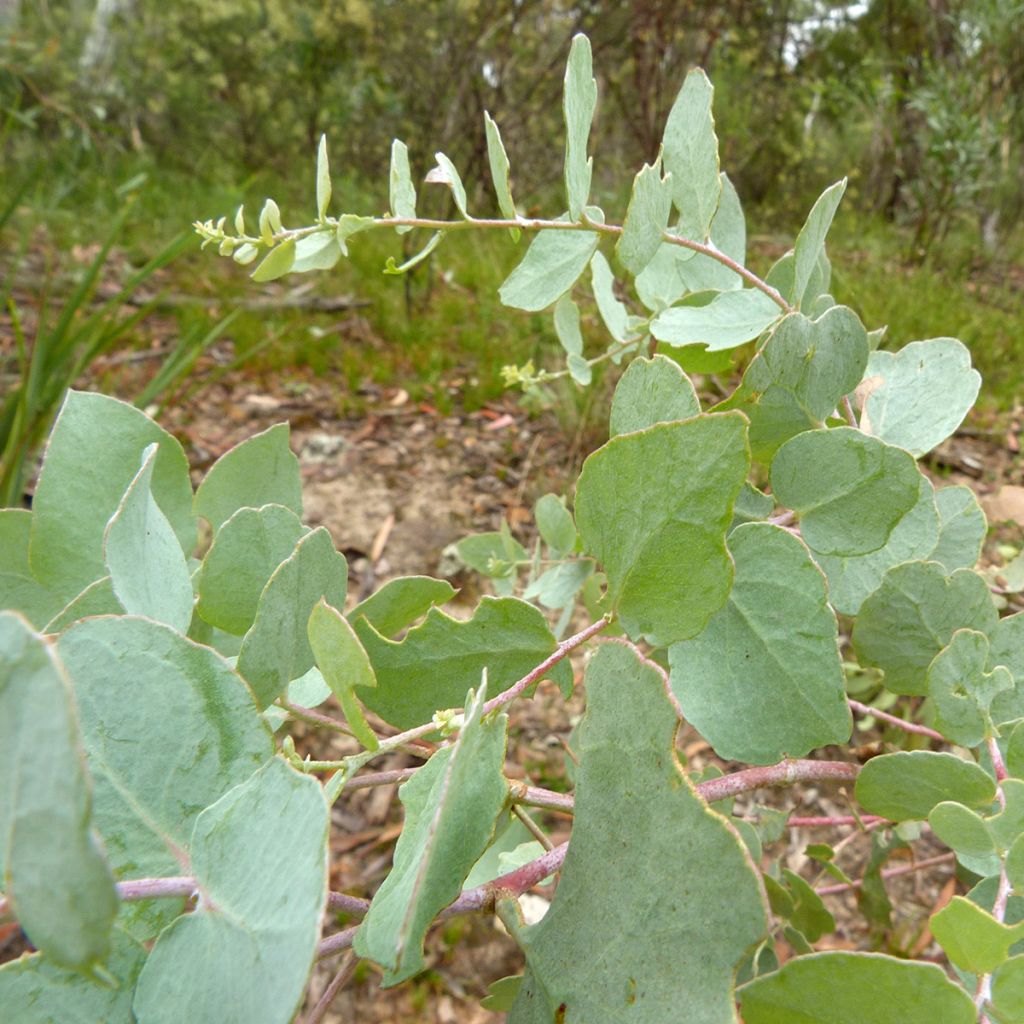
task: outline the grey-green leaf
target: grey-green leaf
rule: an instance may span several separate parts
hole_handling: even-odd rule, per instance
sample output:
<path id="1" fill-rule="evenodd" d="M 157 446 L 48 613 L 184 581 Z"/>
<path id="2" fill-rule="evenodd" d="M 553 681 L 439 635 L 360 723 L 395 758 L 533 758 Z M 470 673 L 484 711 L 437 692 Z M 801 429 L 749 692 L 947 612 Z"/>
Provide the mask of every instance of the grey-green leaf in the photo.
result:
<path id="1" fill-rule="evenodd" d="M 896 821 L 924 820 L 940 802 L 954 800 L 971 807 L 986 809 L 996 797 L 994 780 L 978 764 L 945 752 L 919 751 L 901 751 L 872 757 L 862 768 L 857 780 L 855 791 L 858 802 L 865 811 Z"/>
<path id="2" fill-rule="evenodd" d="M 599 560 L 608 576 L 610 600 L 627 632 L 634 638 L 643 637 L 658 646 L 695 636 L 727 599 L 734 570 L 725 546 L 725 533 L 731 521 L 733 506 L 749 468 L 745 418 L 736 412 L 701 416 L 615 437 L 587 459 L 577 485 L 576 519 L 586 552 Z"/>
<path id="3" fill-rule="evenodd" d="M 466 719 L 453 746 L 440 749 L 399 792 L 407 818 L 396 848 L 392 870 L 374 898 L 371 907 L 355 938 L 355 950 L 362 956 L 369 957 L 385 968 L 384 985 L 395 985 L 424 969 L 423 942 L 434 916 L 458 896 L 467 875 L 489 845 L 508 796 L 508 787 L 503 775 L 508 726 L 507 715 L 498 715 L 485 722 L 481 720 L 487 687 L 481 686 L 479 693 L 466 699 Z"/>
<path id="4" fill-rule="evenodd" d="M 335 266 L 343 253 L 336 231 L 328 229 L 305 236 L 296 242 L 294 260 L 289 272 L 296 273 L 329 270 Z"/>
<path id="5" fill-rule="evenodd" d="M 931 661 L 948 642 L 957 629 L 967 628 L 988 634 L 995 628 L 998 616 L 984 579 L 970 570 L 959 570 L 948 576 L 936 562 L 908 562 L 894 567 L 886 573 L 879 588 L 862 603 L 852 634 L 852 643 L 861 664 L 883 668 L 886 688 L 900 694 L 921 695 L 927 693 L 926 672 Z"/>
<path id="6" fill-rule="evenodd" d="M 758 289 L 743 289 L 720 292 L 707 306 L 674 306 L 659 313 L 651 323 L 651 332 L 657 340 L 676 346 L 703 344 L 712 352 L 736 347 L 758 337 L 781 315 L 781 311 L 774 301 Z"/>
<path id="7" fill-rule="evenodd" d="M 680 993 L 684 993 L 687 1024 L 720 1024 L 733 1019 L 733 976 L 745 953 L 765 935 L 767 906 L 758 875 L 739 836 L 725 818 L 702 802 L 672 752 L 678 720 L 668 699 L 662 671 L 621 642 L 601 644 L 586 670 L 587 711 L 580 727 L 574 830 L 554 902 L 541 922 L 517 936 L 527 954 L 528 976 L 509 1018 L 510 1024 L 552 1020 L 561 1006 L 565 1022 L 619 1024 L 624 1020 L 668 1021 L 679 1018 Z M 608 927 L 608 895 L 612 891 L 643 926 L 638 928 Z"/>
<path id="8" fill-rule="evenodd" d="M 314 959 L 326 897 L 328 809 L 319 783 L 274 759 L 197 816 L 188 852 L 201 897 L 195 912 L 180 917 L 160 934 L 139 978 L 133 1005 L 139 1024 L 174 1024 L 224 1020 L 226 1007 L 234 1019 L 249 1024 L 281 1024 L 292 1019 L 301 1002 Z"/>
<path id="9" fill-rule="evenodd" d="M 622 301 L 616 296 L 614 288 L 614 277 L 606 259 L 601 252 L 597 250 L 591 260 L 591 282 L 596 304 L 601 317 L 612 337 L 619 343 L 626 341 L 630 334 L 628 309 Z"/>
<path id="10" fill-rule="evenodd" d="M 728 545 L 736 566 L 736 577 L 726 605 L 697 637 L 670 647 L 671 685 L 686 719 L 707 739 L 722 759 L 769 765 L 786 756 L 800 757 L 813 748 L 848 741 L 852 729 L 840 656 L 836 618 L 828 606 L 825 579 L 802 542 L 782 528 L 758 522 L 736 528 L 730 535 Z M 781 707 L 787 710 L 781 717 L 772 711 Z"/>
<path id="11" fill-rule="evenodd" d="M 949 573 L 961 568 L 973 568 L 978 562 L 988 526 L 985 515 L 974 493 L 969 487 L 961 485 L 938 488 L 935 492 L 935 502 L 939 517 L 939 535 L 935 546 L 928 557 L 944 566 Z"/>
<path id="12" fill-rule="evenodd" d="M 722 189 L 718 208 L 710 229 L 710 241 L 720 252 L 740 265 L 745 265 L 746 251 L 746 224 L 738 194 L 727 175 L 723 173 L 721 177 Z M 694 292 L 705 290 L 728 290 L 741 288 L 744 282 L 739 275 L 719 260 L 699 252 L 691 259 L 678 263 L 678 272 L 683 281 L 687 291 Z"/>
<path id="13" fill-rule="evenodd" d="M 662 243 L 662 234 L 667 228 L 671 211 L 673 190 L 671 175 L 662 178 L 660 163 L 656 162 L 654 166 L 645 164 L 635 178 L 621 234 L 616 244 L 616 255 L 623 267 L 635 276 L 641 273 L 654 257 Z"/>
<path id="14" fill-rule="evenodd" d="M 65 602 L 60 596 L 52 592 L 35 578 L 30 565 L 29 552 L 32 524 L 32 514 L 28 509 L 8 508 L 0 510 L 0 610 L 17 610 L 37 628 L 41 628 L 60 611 Z"/>
<path id="15" fill-rule="evenodd" d="M 168 625 L 183 634 L 187 631 L 192 617 L 193 593 L 191 578 L 184 554 L 169 522 L 155 501 L 151 488 L 158 446 L 153 443 L 145 450 L 141 467 L 126 491 L 106 530 L 104 552 L 113 590 L 126 613 L 146 616 Z"/>
<path id="16" fill-rule="evenodd" d="M 110 870 L 92 834 L 90 784 L 82 751 L 71 683 L 53 648 L 18 614 L 0 611 L 0 748 L 4 752 L 0 767 L 0 876 L 24 933 L 53 963 L 85 971 L 106 956 L 118 903 Z"/>
<path id="17" fill-rule="evenodd" d="M 353 623 L 363 616 L 381 636 L 391 638 L 427 613 L 432 606 L 445 604 L 457 593 L 448 581 L 422 576 L 410 576 L 389 580 L 378 590 L 354 607 L 347 617 Z"/>
<path id="18" fill-rule="evenodd" d="M 571 514 L 565 506 L 564 502 L 555 495 L 549 493 L 539 498 L 534 507 L 534 515 L 538 531 L 554 557 L 563 557 L 572 552 L 576 545 L 577 531 Z"/>
<path id="19" fill-rule="evenodd" d="M 564 80 L 563 106 L 566 128 L 565 162 L 564 173 L 570 220 L 577 221 L 588 201 L 592 174 L 592 158 L 587 156 L 587 145 L 597 98 L 597 84 L 592 74 L 592 59 L 590 41 L 584 34 L 578 34 L 573 37 Z"/>
<path id="20" fill-rule="evenodd" d="M 920 473 L 913 458 L 906 451 L 885 444 L 850 427 L 802 432 L 785 443 L 777 452 L 771 465 L 771 482 L 777 501 L 799 513 L 803 538 L 813 550 L 822 554 L 846 556 L 869 553 L 885 546 L 896 524 L 916 505 L 920 491 Z"/>
<path id="21" fill-rule="evenodd" d="M 655 355 L 652 359 L 642 358 L 634 359 L 620 379 L 613 396 L 610 417 L 610 434 L 614 436 L 644 429 L 658 423 L 688 419 L 700 413 L 699 401 L 692 384 L 678 364 L 663 355 Z"/>
<path id="22" fill-rule="evenodd" d="M 867 367 L 864 384 L 867 395 L 861 417 L 861 428 L 892 444 L 905 448 L 917 457 L 925 454 L 953 434 L 975 402 L 980 387 L 981 377 L 972 367 L 969 350 L 955 338 L 940 338 L 910 343 L 898 352 L 877 351 L 872 353 Z"/>
<path id="23" fill-rule="evenodd" d="M 721 186 L 719 171 L 718 143 L 711 109 L 713 88 L 705 73 L 700 68 L 690 71 L 670 112 L 666 125 L 663 142 L 663 161 L 665 170 L 672 175 L 673 200 L 680 214 L 679 231 L 687 238 L 703 242 L 718 208 Z"/>
<path id="24" fill-rule="evenodd" d="M 267 583 L 260 598 L 254 622 L 244 638 L 237 662 L 238 670 L 252 687 L 259 707 L 264 709 L 281 693 L 289 682 L 305 673 L 315 662 L 306 633 L 306 625 L 313 609 L 323 596 L 334 607 L 344 607 L 347 590 L 347 562 L 337 550 L 325 527 L 319 527 L 301 538 L 288 558 L 280 564 Z"/>
<path id="25" fill-rule="evenodd" d="M 1008 668 L 1014 678 L 1014 689 L 997 695 L 990 710 L 996 725 L 1024 718 L 1024 612 L 1001 618 L 989 634 L 991 643 L 988 669 L 1000 664 Z"/>
<path id="26" fill-rule="evenodd" d="M 498 126 L 485 110 L 485 127 L 489 164 L 499 210 L 506 219 L 514 220 L 517 216 L 510 187 L 510 164 L 503 144 Z M 518 229 L 512 229 L 514 238 L 518 237 Z"/>
<path id="27" fill-rule="evenodd" d="M 450 159 L 443 152 L 438 152 L 434 154 L 438 165 L 430 171 L 425 180 L 428 183 L 443 184 L 448 186 L 451 191 L 456 207 L 463 218 L 468 218 L 466 191 L 458 171 Z"/>
<path id="28" fill-rule="evenodd" d="M 331 198 L 332 191 L 327 144 L 327 138 L 324 133 L 320 139 L 317 159 L 316 192 L 318 217 L 321 221 L 325 219 Z"/>
<path id="29" fill-rule="evenodd" d="M 580 324 L 580 316 L 579 307 L 566 293 L 556 303 L 553 316 L 554 327 L 560 344 L 567 355 L 581 356 L 583 348 L 583 339 Z"/>
<path id="30" fill-rule="evenodd" d="M 985 877 L 998 874 L 1000 870 L 1000 860 L 995 837 L 987 822 L 979 814 L 958 802 L 947 800 L 936 805 L 929 814 L 929 823 L 937 838 L 955 852 L 960 863 L 970 871 Z"/>
<path id="31" fill-rule="evenodd" d="M 598 244 L 599 237 L 596 232 L 585 230 L 546 229 L 539 232 L 530 245 L 523 259 L 514 269 L 499 289 L 500 300 L 507 306 L 528 311 L 539 311 L 549 306 L 574 285 L 586 268 Z"/>
<path id="32" fill-rule="evenodd" d="M 393 217 L 400 219 L 414 219 L 416 215 L 416 191 L 412 180 L 406 144 L 396 139 L 392 141 L 389 177 L 389 193 L 390 211 Z M 410 225 L 396 226 L 396 233 L 403 234 L 413 229 Z"/>
<path id="33" fill-rule="evenodd" d="M 261 283 L 272 281 L 285 275 L 291 271 L 296 259 L 297 240 L 292 237 L 284 240 L 271 249 L 250 276 L 252 280 Z"/>
<path id="34" fill-rule="evenodd" d="M 257 508 L 270 503 L 286 506 L 300 517 L 302 512 L 301 478 L 298 460 L 289 447 L 289 424 L 280 423 L 248 438 L 228 451 L 215 462 L 198 488 L 195 497 L 194 513 L 207 519 L 215 532 L 239 509 L 244 507 Z"/>
<path id="35" fill-rule="evenodd" d="M 807 297 L 816 297 L 808 288 L 811 278 L 824 252 L 825 240 L 836 211 L 846 189 L 847 182 L 845 178 L 826 189 L 813 206 L 797 238 L 794 249 L 794 283 L 790 299 L 792 304 L 799 307 Z"/>

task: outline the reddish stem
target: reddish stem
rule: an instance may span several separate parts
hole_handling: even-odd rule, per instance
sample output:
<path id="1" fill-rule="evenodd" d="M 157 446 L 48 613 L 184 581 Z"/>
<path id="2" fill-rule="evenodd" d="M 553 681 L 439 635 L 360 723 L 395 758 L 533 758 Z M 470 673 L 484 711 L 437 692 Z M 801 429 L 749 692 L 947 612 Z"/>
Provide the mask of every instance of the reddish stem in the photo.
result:
<path id="1" fill-rule="evenodd" d="M 940 733 L 928 727 L 907 721 L 887 712 L 882 711 L 855 700 L 851 699 L 847 702 L 852 709 L 866 715 L 872 716 L 896 727 L 906 732 L 926 736 L 939 742 L 945 742 L 945 737 Z"/>

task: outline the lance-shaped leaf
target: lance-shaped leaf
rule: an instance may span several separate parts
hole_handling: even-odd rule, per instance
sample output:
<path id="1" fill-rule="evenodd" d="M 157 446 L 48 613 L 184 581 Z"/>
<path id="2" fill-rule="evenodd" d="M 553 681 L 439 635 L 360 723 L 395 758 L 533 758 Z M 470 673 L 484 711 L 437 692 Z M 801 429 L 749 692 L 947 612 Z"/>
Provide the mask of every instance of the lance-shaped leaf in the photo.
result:
<path id="1" fill-rule="evenodd" d="M 28 509 L 8 508 L 0 510 L 0 610 L 17 610 L 37 628 L 41 628 L 60 611 L 65 602 L 36 579 L 30 566 L 29 552 L 32 524 L 32 514 Z"/>
<path id="2" fill-rule="evenodd" d="M 545 494 L 534 505 L 534 517 L 541 537 L 548 546 L 555 557 L 563 557 L 573 552 L 577 542 L 577 531 L 572 516 L 561 499 L 554 494 Z"/>
<path id="3" fill-rule="evenodd" d="M 455 596 L 456 591 L 448 581 L 421 576 L 412 576 L 393 579 L 384 584 L 380 589 L 354 607 L 347 617 L 353 623 L 363 616 L 381 636 L 392 638 L 424 615 L 435 605 L 444 605 Z"/>
<path id="4" fill-rule="evenodd" d="M 992 777 L 973 761 L 968 761 L 946 752 L 918 751 L 902 751 L 871 758 L 862 768 L 856 783 L 856 798 L 865 811 L 897 821 L 924 820 L 940 802 L 954 800 L 972 807 L 987 808 L 996 797 L 996 788 Z"/>
<path id="5" fill-rule="evenodd" d="M 516 936 L 526 953 L 529 973 L 509 1019 L 511 1024 L 555 1019 L 560 1006 L 565 1023 L 616 1024 L 624 1020 L 666 1021 L 678 1018 L 681 1005 L 689 1024 L 722 1024 L 733 1019 L 733 975 L 747 951 L 765 935 L 767 907 L 758 875 L 740 837 L 724 817 L 703 803 L 672 751 L 678 719 L 668 699 L 662 671 L 624 644 L 609 642 L 601 645 L 586 670 L 587 709 L 579 732 L 579 759 L 573 833 L 554 903 L 541 922 Z"/>
<path id="6" fill-rule="evenodd" d="M 262 283 L 275 280 L 289 273 L 293 268 L 296 258 L 297 240 L 293 237 L 284 240 L 271 249 L 250 276 L 254 282 Z"/>
<path id="7" fill-rule="evenodd" d="M 889 1024 L 899 1020 L 900 1024 L 973 1024 L 978 1017 L 972 1000 L 964 989 L 950 980 L 942 969 L 934 964 L 911 962 L 880 954 L 837 951 L 804 955 L 790 961 L 777 972 L 757 979 L 740 990 L 741 1010 L 745 1024 Z"/>
<path id="8" fill-rule="evenodd" d="M 547 229 L 539 232 L 530 245 L 523 259 L 514 269 L 499 289 L 499 297 L 504 305 L 528 311 L 539 311 L 549 306 L 574 285 L 585 269 L 596 249 L 599 239 L 597 232 L 587 230 Z"/>
<path id="9" fill-rule="evenodd" d="M 112 950 L 102 965 L 103 977 L 92 977 L 54 963 L 44 954 L 26 955 L 0 966 L 0 1003 L 8 1020 L 22 1024 L 97 1024 L 138 1024 L 131 1008 L 135 985 L 147 955 L 143 946 L 116 928 L 113 933 Z"/>
<path id="10" fill-rule="evenodd" d="M 503 772 L 508 726 L 507 716 L 499 715 L 482 722 L 482 711 L 486 698 L 486 686 L 481 686 L 478 694 L 465 696 L 466 718 L 454 745 L 438 751 L 417 774 L 400 788 L 400 795 L 405 811 L 405 823 L 396 848 L 392 870 L 374 898 L 354 941 L 357 954 L 370 958 L 385 968 L 384 985 L 397 984 L 424 969 L 423 942 L 433 918 L 460 894 L 465 878 L 489 845 L 509 794 Z"/>
<path id="11" fill-rule="evenodd" d="M 499 209 L 503 217 L 513 220 L 517 217 L 510 186 L 510 166 L 498 126 L 485 110 L 485 129 L 487 142 L 489 165 Z M 518 239 L 518 229 L 511 229 L 514 241 Z"/>
<path id="12" fill-rule="evenodd" d="M 320 526 L 300 539 L 291 555 L 274 571 L 260 598 L 254 622 L 244 638 L 237 662 L 238 670 L 252 686 L 259 708 L 264 709 L 281 693 L 289 682 L 305 673 L 315 662 L 306 633 L 306 624 L 315 605 L 324 597 L 334 607 L 344 607 L 347 590 L 347 564 L 344 556 L 337 552 L 329 532 Z"/>
<path id="13" fill-rule="evenodd" d="M 1024 936 L 1024 923 L 1011 926 L 1001 922 L 969 900 L 961 896 L 954 896 L 948 904 L 931 917 L 929 924 L 933 935 L 942 947 L 952 963 L 964 970 L 980 974 L 990 974 L 1009 958 L 1009 947 Z"/>
<path id="14" fill-rule="evenodd" d="M 316 193 L 318 217 L 321 221 L 325 219 L 331 198 L 332 190 L 326 134 L 322 134 L 319 142 L 317 160 L 316 183 Z"/>
<path id="15" fill-rule="evenodd" d="M 195 513 L 208 521 L 215 532 L 241 507 L 259 508 L 267 504 L 283 505 L 301 517 L 302 509 L 301 477 L 298 460 L 289 447 L 289 424 L 281 423 L 251 437 L 232 448 L 215 462 L 198 488 L 195 497 Z"/>
<path id="16" fill-rule="evenodd" d="M 591 282 L 596 304 L 602 320 L 612 337 L 618 342 L 625 342 L 630 334 L 628 309 L 616 295 L 614 290 L 615 280 L 606 258 L 597 250 L 591 260 Z M 613 355 L 613 361 L 618 361 Z"/>
<path id="17" fill-rule="evenodd" d="M 729 600 L 698 636 L 670 647 L 671 685 L 685 716 L 723 759 L 770 765 L 785 756 L 798 757 L 819 746 L 847 742 L 852 728 L 839 650 L 836 617 L 828 605 L 825 578 L 800 540 L 780 527 L 756 523 L 738 527 L 730 535 L 728 545 L 737 569 Z M 772 713 L 785 707 L 785 716 Z"/>
<path id="18" fill-rule="evenodd" d="M 416 217 L 416 191 L 412 180 L 406 144 L 396 139 L 392 141 L 389 177 L 389 195 L 390 211 L 393 217 L 401 219 L 412 219 Z M 398 234 L 406 233 L 412 229 L 411 224 L 395 227 Z"/>
<path id="19" fill-rule="evenodd" d="M 240 508 L 219 529 L 200 569 L 197 582 L 199 597 L 196 609 L 200 617 L 209 624 L 235 635 L 243 636 L 253 623 L 261 594 L 274 571 L 293 551 L 299 539 L 308 532 L 294 512 L 282 505 L 268 504 L 258 508 Z"/>
<path id="20" fill-rule="evenodd" d="M 710 240 L 718 251 L 742 266 L 746 263 L 746 226 L 741 204 L 737 193 L 728 176 L 724 173 L 720 175 L 722 188 L 719 205 L 710 229 Z M 705 290 L 728 290 L 741 288 L 744 282 L 739 275 L 722 262 L 710 256 L 698 253 L 691 259 L 678 263 L 678 272 L 683 281 L 687 291 L 694 292 Z"/>
<path id="21" fill-rule="evenodd" d="M 771 469 L 772 488 L 778 502 L 799 514 L 803 538 L 813 551 L 828 555 L 851 556 L 875 551 L 886 544 L 895 526 L 917 503 L 920 491 L 920 474 L 913 457 L 902 449 L 891 447 L 850 427 L 802 432 L 784 444 L 775 455 Z"/>
<path id="22" fill-rule="evenodd" d="M 772 299 L 756 288 L 720 292 L 707 306 L 674 306 L 661 312 L 651 323 L 651 333 L 658 340 L 676 346 L 699 344 L 705 345 L 709 351 L 718 351 L 736 347 L 758 337 L 781 315 L 781 310 Z"/>
<path id="23" fill-rule="evenodd" d="M 146 618 L 113 617 L 84 620 L 64 632 L 57 649 L 74 681 L 84 742 L 94 782 L 94 817 L 116 875 L 121 879 L 181 874 L 181 864 L 176 855 L 186 848 L 196 815 L 231 787 L 248 776 L 273 753 L 271 737 L 244 682 L 221 656 Z M 145 903 L 131 905 L 142 914 L 148 913 Z"/>
<path id="24" fill-rule="evenodd" d="M 141 467 L 127 489 L 117 510 L 108 525 L 105 536 L 104 551 L 113 591 L 126 612 L 146 616 L 168 625 L 182 633 L 187 631 L 192 617 L 193 593 L 191 578 L 184 554 L 169 522 L 155 501 L 151 488 L 158 447 L 154 444 L 145 449 Z"/>
<path id="25" fill-rule="evenodd" d="M 654 257 L 662 243 L 662 234 L 667 229 L 672 205 L 672 175 L 662 178 L 659 160 L 653 166 L 645 164 L 635 178 L 621 234 L 616 244 L 616 255 L 623 267 L 635 276 L 641 273 Z"/>
<path id="26" fill-rule="evenodd" d="M 935 728 L 952 742 L 969 747 L 981 744 L 990 730 L 991 721 L 989 710 L 996 694 L 1013 688 L 1013 677 L 1007 667 L 999 666 L 990 672 L 985 671 L 989 655 L 989 639 L 983 634 L 967 628 L 954 633 L 949 643 L 933 660 L 927 671 L 926 686 L 936 708 Z"/>
<path id="27" fill-rule="evenodd" d="M 468 218 L 466 192 L 460 176 L 452 161 L 441 151 L 434 155 L 438 165 L 428 173 L 425 182 L 447 185 L 451 191 L 454 201 L 459 212 L 463 218 Z"/>
<path id="28" fill-rule="evenodd" d="M 734 570 L 725 546 L 725 533 L 731 521 L 733 506 L 749 469 L 745 417 L 735 412 L 697 417 L 615 437 L 587 459 L 577 485 L 576 519 L 586 552 L 598 558 L 608 576 L 610 604 L 617 609 L 621 623 L 632 637 L 663 645 L 697 635 L 727 599 Z"/>
<path id="29" fill-rule="evenodd" d="M 995 628 L 998 616 L 984 579 L 970 570 L 959 570 L 948 576 L 937 562 L 909 562 L 890 569 L 885 575 L 879 588 L 863 602 L 852 632 L 852 642 L 860 663 L 884 669 L 886 687 L 895 693 L 921 695 L 927 693 L 926 672 L 932 660 L 949 641 L 956 630 L 966 628 L 988 634 Z"/>
<path id="30" fill-rule="evenodd" d="M 553 320 L 557 338 L 563 349 L 568 356 L 582 357 L 583 345 L 579 308 L 567 293 L 559 299 L 555 306 Z"/>
<path id="31" fill-rule="evenodd" d="M 564 174 L 570 219 L 577 222 L 589 198 L 592 169 L 592 158 L 587 156 L 587 145 L 597 98 L 597 84 L 592 74 L 592 58 L 590 41 L 584 34 L 578 34 L 573 37 L 564 79 L 563 107 L 566 129 Z"/>
<path id="32" fill-rule="evenodd" d="M 235 787 L 196 818 L 188 853 L 201 897 L 194 913 L 183 915 L 161 933 L 139 977 L 133 1005 L 139 1024 L 161 1024 L 222 1019 L 227 1007 L 234 1019 L 252 1024 L 281 1024 L 291 1019 L 301 1003 L 315 953 L 326 896 L 328 810 L 320 785 L 274 758 L 242 784 Z"/>
<path id="33" fill-rule="evenodd" d="M 794 305 L 799 306 L 807 299 L 814 298 L 819 290 L 808 287 L 824 253 L 826 237 L 839 204 L 846 189 L 847 182 L 845 178 L 826 189 L 813 206 L 797 238 L 794 249 L 794 280 L 790 300 Z M 826 281 L 820 291 L 824 291 L 828 286 Z"/>
<path id="34" fill-rule="evenodd" d="M 486 668 L 490 688 L 497 694 L 514 684 L 554 652 L 558 644 L 540 610 L 516 598 L 483 598 L 472 618 L 461 622 L 432 607 L 422 625 L 412 628 L 401 641 L 386 640 L 362 618 L 352 621 L 356 631 L 369 656 L 379 685 L 375 689 L 361 688 L 356 692 L 360 700 L 389 723 L 404 730 L 430 720 L 436 711 L 460 706 L 468 689 L 477 684 Z M 571 681 L 571 666 L 563 660 L 547 676 L 561 686 Z"/>
<path id="35" fill-rule="evenodd" d="M 977 564 L 987 530 L 987 520 L 974 493 L 968 486 L 941 487 L 935 491 L 935 501 L 939 516 L 939 537 L 928 559 L 941 563 L 949 573 L 961 568 L 972 568 Z"/>
<path id="36" fill-rule="evenodd" d="M 858 317 L 845 306 L 835 306 L 816 321 L 797 313 L 784 317 L 749 365 L 740 388 L 730 405 L 742 400 L 749 407 L 751 446 L 754 457 L 768 463 L 780 445 L 800 432 L 823 425 L 845 395 L 852 391 L 862 378 L 869 354 L 866 332 Z"/>
<path id="37" fill-rule="evenodd" d="M 711 109 L 713 88 L 705 73 L 700 68 L 690 71 L 669 114 L 663 138 L 663 161 L 665 170 L 672 175 L 673 200 L 680 214 L 679 230 L 686 238 L 704 242 L 718 206 L 721 187 L 719 172 L 718 142 Z"/>
<path id="38" fill-rule="evenodd" d="M 818 554 L 814 557 L 828 577 L 830 603 L 841 614 L 853 616 L 857 614 L 865 599 L 879 587 L 886 572 L 894 566 L 906 562 L 931 558 L 939 535 L 939 522 L 933 488 L 929 480 L 922 475 L 918 502 L 896 525 L 884 546 L 873 552 L 858 556 L 844 557 Z"/>
<path id="39" fill-rule="evenodd" d="M 861 417 L 861 428 L 892 444 L 905 448 L 916 456 L 925 454 L 953 434 L 975 402 L 980 387 L 981 377 L 972 367 L 969 350 L 958 340 L 950 337 L 910 343 L 898 352 L 877 351 L 872 353 L 867 368 L 864 385 L 867 395 Z"/>
<path id="40" fill-rule="evenodd" d="M 376 750 L 379 745 L 377 738 L 367 723 L 353 691 L 357 687 L 376 687 L 376 679 L 367 655 L 352 627 L 341 613 L 321 599 L 312 610 L 307 627 L 308 638 L 318 667 L 331 690 L 336 696 L 357 739 L 370 750 Z"/>
<path id="41" fill-rule="evenodd" d="M 987 668 L 1002 665 L 1010 670 L 1014 683 L 1014 688 L 997 695 L 992 704 L 991 713 L 995 723 L 1000 724 L 1024 717 L 1024 612 L 1001 618 L 990 633 L 991 647 Z"/>
<path id="42" fill-rule="evenodd" d="M 700 408 L 698 398 L 691 382 L 676 362 L 662 355 L 655 355 L 652 359 L 638 358 L 633 360 L 619 381 L 612 400 L 609 429 L 612 436 L 641 430 L 659 423 L 688 419 L 699 414 Z"/>
<path id="43" fill-rule="evenodd" d="M 103 538 L 106 527 L 138 469 L 144 449 L 154 441 L 160 446 L 153 472 L 152 492 L 156 501 L 172 525 L 184 551 L 191 552 L 196 540 L 195 525 L 191 512 L 192 497 L 187 460 L 179 442 L 130 404 L 97 394 L 69 391 L 50 437 L 33 503 L 30 561 L 34 576 L 67 603 L 94 581 L 107 574 L 103 554 Z"/>
<path id="44" fill-rule="evenodd" d="M 111 927 L 118 908 L 111 873 L 92 835 L 90 786 L 82 750 L 70 682 L 52 647 L 19 615 L 3 611 L 0 615 L 0 748 L 4 752 L 0 767 L 0 876 L 25 935 L 55 963 L 85 971 L 104 958 L 109 948 Z"/>

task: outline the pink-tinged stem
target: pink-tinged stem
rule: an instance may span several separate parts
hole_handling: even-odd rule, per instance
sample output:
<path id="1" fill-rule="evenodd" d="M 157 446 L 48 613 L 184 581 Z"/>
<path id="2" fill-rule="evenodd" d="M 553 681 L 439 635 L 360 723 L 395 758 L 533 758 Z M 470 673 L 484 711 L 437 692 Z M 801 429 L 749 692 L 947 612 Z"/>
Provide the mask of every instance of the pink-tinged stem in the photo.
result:
<path id="1" fill-rule="evenodd" d="M 926 736 L 939 742 L 945 742 L 945 737 L 939 732 L 928 727 L 904 720 L 895 715 L 874 708 L 855 700 L 851 699 L 847 702 L 852 709 L 863 714 L 868 715 L 901 729 L 906 732 Z"/>
<path id="2" fill-rule="evenodd" d="M 946 853 L 911 864 L 886 870 L 880 873 L 883 880 L 920 871 L 932 866 L 950 862 L 956 857 L 954 853 Z M 815 892 L 820 896 L 842 893 L 854 888 L 860 888 L 863 884 L 862 880 L 858 879 L 848 883 L 842 883 L 816 889 Z"/>
<path id="3" fill-rule="evenodd" d="M 818 817 L 790 817 L 787 821 L 787 826 L 797 828 L 803 827 L 807 828 L 832 827 L 855 825 L 875 826 L 888 820 L 880 816 L 870 815 L 863 815 L 859 817 L 852 816 Z"/>
<path id="4" fill-rule="evenodd" d="M 848 762 L 819 761 L 811 760 L 787 760 L 774 765 L 751 768 L 702 782 L 697 787 L 698 791 L 705 800 L 711 803 L 767 786 L 781 786 L 810 781 L 853 781 L 859 773 L 861 766 Z"/>

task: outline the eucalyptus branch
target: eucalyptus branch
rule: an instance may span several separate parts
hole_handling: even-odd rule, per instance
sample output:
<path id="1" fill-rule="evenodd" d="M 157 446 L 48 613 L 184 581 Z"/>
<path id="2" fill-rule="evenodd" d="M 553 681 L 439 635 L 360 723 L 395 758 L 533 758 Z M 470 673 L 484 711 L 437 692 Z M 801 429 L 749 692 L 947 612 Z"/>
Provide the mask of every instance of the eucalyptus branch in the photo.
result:
<path id="1" fill-rule="evenodd" d="M 332 1003 L 342 988 L 354 974 L 357 963 L 357 957 L 350 951 L 344 958 L 340 966 L 314 1007 L 304 1019 L 303 1024 L 318 1024 L 326 1015 Z"/>
<path id="2" fill-rule="evenodd" d="M 896 877 L 917 872 L 941 864 L 948 863 L 954 860 L 956 854 L 950 853 L 945 853 L 910 864 L 882 871 L 880 876 L 885 880 Z M 815 892 L 820 896 L 837 894 L 862 887 L 863 882 L 860 878 L 847 883 L 840 883 L 816 889 Z"/>
<path id="3" fill-rule="evenodd" d="M 887 712 L 882 711 L 850 698 L 847 703 L 854 710 L 862 714 L 874 717 L 909 733 L 925 736 L 939 742 L 945 742 L 945 737 L 939 732 L 928 727 L 907 721 Z"/>

